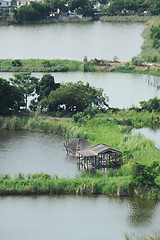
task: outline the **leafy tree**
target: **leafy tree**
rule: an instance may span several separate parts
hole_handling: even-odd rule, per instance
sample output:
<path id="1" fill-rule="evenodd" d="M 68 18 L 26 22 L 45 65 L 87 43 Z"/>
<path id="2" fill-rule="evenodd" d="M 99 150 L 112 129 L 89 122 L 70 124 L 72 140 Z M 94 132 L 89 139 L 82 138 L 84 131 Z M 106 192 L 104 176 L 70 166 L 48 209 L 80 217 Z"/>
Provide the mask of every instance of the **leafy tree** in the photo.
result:
<path id="1" fill-rule="evenodd" d="M 43 76 L 39 82 L 36 87 L 36 93 L 38 96 L 38 102 L 40 102 L 43 98 L 43 100 L 48 97 L 51 92 L 55 90 L 61 86 L 59 83 L 56 83 L 53 76 L 49 74 L 47 74 L 43 75 Z M 35 100 L 31 102 L 32 105 L 31 106 L 32 110 L 35 110 L 35 108 L 37 104 L 37 103 Z M 49 105 L 48 107 L 50 112 L 51 111 L 55 110 L 55 108 L 54 108 Z"/>
<path id="2" fill-rule="evenodd" d="M 79 13 L 83 15 L 84 16 L 93 16 L 94 14 L 94 7 L 92 2 L 88 0 L 69 0 L 68 6 L 69 4 L 69 9 L 72 11 L 76 9 L 80 12 Z"/>
<path id="3" fill-rule="evenodd" d="M 133 164 L 132 169 L 132 174 L 133 182 L 137 187 L 141 187 L 150 188 L 156 186 L 156 185 L 155 181 L 157 177 L 158 177 L 160 173 L 160 170 L 159 163 L 155 161 L 150 165 L 147 165 L 136 163 Z"/>
<path id="4" fill-rule="evenodd" d="M 136 55 L 138 56 L 134 56 L 132 59 L 132 64 L 137 66 L 141 66 L 144 61 L 144 58 L 140 55 Z"/>
<path id="5" fill-rule="evenodd" d="M 57 111 L 62 109 L 68 112 L 72 112 L 73 113 L 78 112 L 82 112 L 88 107 L 96 106 L 100 109 L 105 108 L 103 107 L 108 107 L 107 103 L 108 99 L 104 94 L 103 96 L 103 90 L 92 87 L 87 82 L 85 85 L 80 81 L 76 83 L 74 83 L 70 82 L 62 85 L 62 86 L 49 94 L 49 97 L 41 101 L 40 104 L 43 108 L 44 107 L 48 108 L 49 105 L 54 108 L 57 107 Z"/>
<path id="6" fill-rule="evenodd" d="M 150 112 L 154 111 L 159 112 L 160 112 L 160 99 L 159 99 L 156 97 L 152 98 L 154 99 L 150 99 L 147 101 L 141 101 L 140 104 L 142 108 L 142 109 L 147 110 Z"/>
<path id="7" fill-rule="evenodd" d="M 38 78 L 34 77 L 31 76 L 31 73 L 19 73 L 14 75 L 14 78 L 10 78 L 11 83 L 15 86 L 19 87 L 23 93 L 24 94 L 25 102 L 26 110 L 27 108 L 28 98 L 29 96 L 33 96 L 37 85 L 38 83 Z"/>
<path id="8" fill-rule="evenodd" d="M 48 5 L 49 7 L 52 12 L 56 12 L 57 10 L 58 9 L 59 9 L 64 12 L 67 12 L 68 10 L 68 6 L 67 8 L 68 2 L 67 0 L 46 0 L 47 7 Z"/>
<path id="9" fill-rule="evenodd" d="M 15 86 L 11 86 L 9 82 L 9 81 L 6 80 L 2 78 L 0 78 L 0 114 L 3 115 L 7 115 L 10 111 L 14 111 L 16 112 L 20 110 L 20 107 L 24 106 L 24 97 L 23 93 L 20 89 Z"/>
<path id="10" fill-rule="evenodd" d="M 50 8 L 47 4 L 43 4 L 35 2 L 31 2 L 29 5 L 25 5 L 21 7 L 14 11 L 14 16 L 17 21 L 18 22 L 20 23 L 26 21 L 36 21 L 44 18 L 49 15 L 50 9 Z"/>

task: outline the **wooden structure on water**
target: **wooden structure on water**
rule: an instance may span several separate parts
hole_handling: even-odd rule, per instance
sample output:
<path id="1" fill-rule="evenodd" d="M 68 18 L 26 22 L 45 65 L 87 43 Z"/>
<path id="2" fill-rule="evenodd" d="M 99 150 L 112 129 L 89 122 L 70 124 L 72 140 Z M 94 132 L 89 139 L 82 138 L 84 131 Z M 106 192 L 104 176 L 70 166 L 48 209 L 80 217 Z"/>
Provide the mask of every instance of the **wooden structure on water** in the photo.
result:
<path id="1" fill-rule="evenodd" d="M 104 170 L 106 170 L 110 168 L 117 169 L 121 167 L 122 163 L 122 152 L 114 148 L 104 144 L 99 144 L 95 146 L 92 147 L 92 143 L 88 143 L 90 142 L 78 138 L 74 138 L 69 140 L 65 143 L 65 149 L 66 147 L 67 154 L 73 154 L 77 159 L 77 165 L 80 169 L 84 169 L 90 171 L 95 171 L 99 169 Z"/>

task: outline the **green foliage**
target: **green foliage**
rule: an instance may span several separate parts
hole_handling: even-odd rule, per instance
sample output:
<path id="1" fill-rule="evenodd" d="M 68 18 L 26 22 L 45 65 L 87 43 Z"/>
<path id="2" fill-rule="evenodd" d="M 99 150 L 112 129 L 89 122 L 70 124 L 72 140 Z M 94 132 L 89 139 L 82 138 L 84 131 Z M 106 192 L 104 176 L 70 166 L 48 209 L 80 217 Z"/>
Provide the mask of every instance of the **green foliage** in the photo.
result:
<path id="1" fill-rule="evenodd" d="M 132 58 L 132 64 L 137 66 L 141 66 L 142 64 L 143 62 L 144 64 L 144 58 L 140 55 L 138 55 Z"/>
<path id="2" fill-rule="evenodd" d="M 15 10 L 14 11 L 14 15 L 17 22 L 20 23 L 27 21 L 36 21 L 44 18 L 48 15 L 49 15 L 50 10 L 49 6 L 48 6 L 45 4 L 35 2 L 31 2 L 29 5 L 25 5 Z"/>
<path id="3" fill-rule="evenodd" d="M 154 111 L 159 112 L 160 112 L 160 99 L 159 99 L 156 97 L 152 98 L 154 99 L 150 99 L 147 101 L 141 101 L 140 104 L 142 109 L 144 110 L 148 110 L 150 112 Z"/>
<path id="4" fill-rule="evenodd" d="M 81 61 L 69 60 L 62 60 L 56 59 L 52 60 L 34 59 L 26 59 L 18 60 L 21 62 L 21 66 L 13 66 L 12 62 L 14 61 L 10 59 L 0 59 L 0 71 L 11 72 L 54 72 L 59 72 L 78 71 L 82 71 L 83 69 L 83 64 Z"/>
<path id="5" fill-rule="evenodd" d="M 156 26 L 154 26 L 152 25 L 150 32 L 150 34 L 149 34 L 152 39 L 153 39 L 152 46 L 152 47 L 156 49 L 160 48 L 160 25 Z"/>
<path id="6" fill-rule="evenodd" d="M 35 91 L 36 87 L 38 83 L 38 78 L 34 77 L 31 76 L 31 73 L 18 73 L 20 74 L 16 74 L 15 73 L 14 78 L 10 78 L 10 80 L 13 85 L 18 87 L 23 93 L 25 97 L 25 104 L 27 110 L 27 105 L 28 97 L 32 95 Z"/>
<path id="7" fill-rule="evenodd" d="M 0 78 L 0 115 L 6 115 L 13 111 L 14 112 L 18 112 L 20 109 L 20 107 L 24 106 L 24 100 L 23 102 L 24 97 L 23 93 L 20 89 L 15 86 L 11 86 L 9 82 L 9 81 L 6 80 L 2 78 Z"/>
<path id="8" fill-rule="evenodd" d="M 22 62 L 19 60 L 17 59 L 12 61 L 12 65 L 15 67 L 21 67 L 22 66 Z"/>
<path id="9" fill-rule="evenodd" d="M 60 88 L 58 88 L 50 93 L 48 98 L 46 98 L 40 102 L 40 106 L 43 108 L 48 108 L 49 111 L 49 106 L 53 109 L 57 108 L 58 111 L 64 111 L 73 113 L 73 114 L 77 112 L 82 112 L 88 107 L 96 106 L 100 109 L 101 109 L 108 106 L 106 102 L 107 102 L 108 98 L 104 95 L 103 94 L 103 90 L 101 89 L 96 89 L 95 87 L 91 87 L 88 83 L 84 84 L 80 81 L 76 83 L 74 83 L 70 82 L 62 85 Z"/>
<path id="10" fill-rule="evenodd" d="M 146 189 L 151 188 L 156 186 L 156 180 L 160 173 L 160 168 L 159 163 L 154 161 L 151 165 L 147 165 L 136 163 L 133 164 L 132 168 L 132 172 L 133 184 L 137 185 L 135 186 L 137 187 L 141 187 Z"/>

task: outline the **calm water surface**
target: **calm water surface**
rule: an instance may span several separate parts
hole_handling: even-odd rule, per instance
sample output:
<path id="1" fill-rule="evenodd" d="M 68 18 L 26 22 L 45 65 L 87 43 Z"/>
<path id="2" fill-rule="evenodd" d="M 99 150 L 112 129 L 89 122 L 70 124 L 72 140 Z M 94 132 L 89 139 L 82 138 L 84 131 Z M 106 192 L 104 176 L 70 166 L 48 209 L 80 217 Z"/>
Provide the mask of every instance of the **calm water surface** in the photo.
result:
<path id="1" fill-rule="evenodd" d="M 0 45 L 8 47 L 2 47 L 0 53 L 0 59 L 6 59 L 10 58 L 15 59 L 26 59 L 30 58 L 51 59 L 68 59 L 83 60 L 84 56 L 88 56 L 88 59 L 94 58 L 105 59 L 112 59 L 116 56 L 122 61 L 129 61 L 134 56 L 140 53 L 143 40 L 141 34 L 145 26 L 144 24 L 138 23 L 113 23 L 92 22 L 88 23 L 66 23 L 42 25 L 0 26 Z"/>
<path id="2" fill-rule="evenodd" d="M 118 73 L 89 73 L 77 72 L 75 73 L 51 73 L 55 77 L 55 81 L 60 83 L 65 82 L 71 82 L 69 81 L 75 82 L 80 80 L 84 82 L 84 83 L 89 82 L 93 86 L 97 88 L 102 88 L 107 96 L 109 96 L 109 103 L 110 107 L 127 108 L 134 106 L 139 106 L 139 102 L 144 100 L 148 100 L 156 96 L 160 99 L 160 89 L 155 88 L 160 82 L 160 78 L 151 76 L 141 75 L 136 74 Z M 0 73 L 0 77 L 7 79 L 13 77 L 13 73 Z M 43 77 L 43 73 L 33 73 L 33 75 L 39 78 Z"/>
<path id="3" fill-rule="evenodd" d="M 153 129 L 145 127 L 144 128 L 136 129 L 134 128 L 131 133 L 134 135 L 135 134 L 140 134 L 145 137 L 153 141 L 154 142 L 156 147 L 159 148 L 160 148 L 160 129 Z"/>
<path id="4" fill-rule="evenodd" d="M 138 236 L 145 234 L 152 234 L 158 231 L 160 224 L 160 217 L 159 213 L 160 209 L 160 203 L 155 201 L 142 200 L 136 199 L 119 199 L 108 197 L 90 197 L 68 196 L 55 196 L 51 197 L 47 196 L 41 196 L 37 197 L 0 197 L 0 210 L 1 214 L 0 221 L 0 239 L 7 240 L 14 240 L 12 239 L 21 240 L 48 240 L 53 239 L 64 240 L 86 240 L 90 239 L 95 240 L 99 239 L 104 240 L 108 239 L 117 240 L 125 239 L 124 235 L 127 233 L 128 235 L 134 234 Z"/>
<path id="5" fill-rule="evenodd" d="M 0 130 L 0 173 L 9 173 L 13 176 L 20 172 L 25 174 L 32 173 L 38 173 L 42 172 L 52 174 L 57 174 L 60 178 L 60 176 L 67 177 L 73 177 L 78 171 L 76 164 L 76 159 L 70 156 L 67 156 L 66 152 L 64 148 L 64 144 L 65 140 L 61 137 L 54 134 L 41 133 L 37 132 L 19 131 L 4 131 Z"/>

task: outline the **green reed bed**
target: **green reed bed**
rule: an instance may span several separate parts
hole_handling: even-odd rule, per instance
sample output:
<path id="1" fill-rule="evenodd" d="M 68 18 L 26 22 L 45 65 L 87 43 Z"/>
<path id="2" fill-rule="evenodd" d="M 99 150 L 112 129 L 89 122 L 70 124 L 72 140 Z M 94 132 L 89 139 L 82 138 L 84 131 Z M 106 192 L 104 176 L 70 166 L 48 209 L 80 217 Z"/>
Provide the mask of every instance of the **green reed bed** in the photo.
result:
<path id="1" fill-rule="evenodd" d="M 151 19 L 151 17 L 149 16 L 140 16 L 134 15 L 132 16 L 104 16 L 100 17 L 100 21 L 105 22 L 145 22 L 143 23 L 149 22 L 147 21 Z"/>
<path id="2" fill-rule="evenodd" d="M 14 178 L 10 178 L 9 176 L 1 176 L 0 181 L 0 195 L 14 195 L 45 194 L 81 194 L 79 195 L 86 194 L 110 194 L 117 195 L 121 196 L 128 195 L 130 190 L 129 191 L 130 177 L 109 177 L 105 176 L 97 177 L 79 177 L 71 179 L 59 178 L 57 176 L 53 176 L 46 174 L 40 173 L 42 174 L 29 175 L 25 177 L 21 175 Z"/>
<path id="3" fill-rule="evenodd" d="M 78 71 L 82 71 L 83 67 L 83 62 L 79 61 L 71 60 L 64 60 L 56 59 L 52 60 L 38 59 L 21 59 L 17 61 L 10 59 L 0 59 L 0 72 L 59 72 Z"/>

